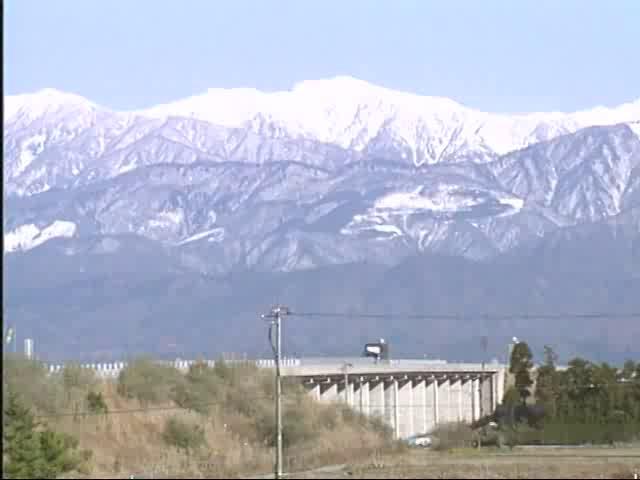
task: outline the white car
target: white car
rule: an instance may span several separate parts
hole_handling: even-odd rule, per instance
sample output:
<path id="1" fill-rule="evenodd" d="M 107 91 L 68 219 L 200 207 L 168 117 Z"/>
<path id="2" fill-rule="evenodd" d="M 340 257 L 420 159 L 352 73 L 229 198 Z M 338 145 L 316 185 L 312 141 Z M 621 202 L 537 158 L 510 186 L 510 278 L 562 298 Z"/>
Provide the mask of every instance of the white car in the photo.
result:
<path id="1" fill-rule="evenodd" d="M 420 447 L 427 448 L 432 445 L 432 440 L 431 436 L 427 435 L 416 435 L 406 440 L 408 444 L 413 447 Z"/>

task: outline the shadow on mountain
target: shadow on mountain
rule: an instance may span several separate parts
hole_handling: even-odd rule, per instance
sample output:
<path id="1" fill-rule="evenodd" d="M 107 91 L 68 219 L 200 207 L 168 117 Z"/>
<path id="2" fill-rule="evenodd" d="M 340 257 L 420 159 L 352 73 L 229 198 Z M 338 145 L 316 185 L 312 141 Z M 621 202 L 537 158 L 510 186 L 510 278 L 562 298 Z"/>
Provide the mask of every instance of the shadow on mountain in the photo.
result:
<path id="1" fill-rule="evenodd" d="M 177 257 L 158 244 L 138 237 L 95 237 L 87 240 L 55 239 L 29 252 L 5 256 L 6 322 L 16 323 L 19 337 L 33 337 L 40 357 L 55 360 L 70 358 L 106 361 L 144 353 L 165 357 L 206 355 L 212 357 L 225 352 L 270 356 L 266 322 L 259 317 L 274 303 L 283 303 L 302 315 L 286 319 L 283 340 L 288 355 L 358 355 L 364 343 L 382 337 L 391 343 L 392 355 L 444 358 L 451 361 L 480 361 L 482 335 L 490 338 L 487 359 L 498 358 L 503 362 L 512 336 L 528 341 L 538 353 L 545 344 L 553 345 L 564 360 L 577 354 L 610 361 L 639 357 L 640 322 L 628 314 L 640 314 L 640 240 L 637 209 L 619 219 L 564 229 L 488 262 L 475 262 L 459 257 L 430 255 L 414 256 L 391 268 L 364 263 L 285 273 L 238 272 L 221 277 L 206 276 L 183 266 Z M 344 316 L 307 316 L 303 313 L 337 313 Z M 375 314 L 365 319 L 354 314 Z M 574 316 L 595 313 L 599 316 Z"/>

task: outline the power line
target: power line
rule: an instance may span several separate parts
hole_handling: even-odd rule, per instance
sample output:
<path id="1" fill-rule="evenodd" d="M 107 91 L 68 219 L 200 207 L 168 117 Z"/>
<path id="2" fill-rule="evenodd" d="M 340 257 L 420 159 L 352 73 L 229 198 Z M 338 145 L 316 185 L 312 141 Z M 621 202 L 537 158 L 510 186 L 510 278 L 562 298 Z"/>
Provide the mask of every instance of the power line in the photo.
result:
<path id="1" fill-rule="evenodd" d="M 121 414 L 148 413 L 167 411 L 193 411 L 199 407 L 204 407 L 228 405 L 228 402 L 219 401 L 194 404 L 188 407 L 184 406 L 150 407 L 146 407 L 116 410 L 110 410 L 103 413 L 88 411 L 33 415 L 36 418 L 83 417 L 117 415 Z M 629 382 L 630 383 L 603 384 L 599 385 L 595 384 L 573 385 L 560 387 L 561 390 L 572 388 L 585 389 L 604 389 L 626 387 L 640 387 L 640 383 Z M 388 404 L 369 404 L 367 408 L 372 409 L 407 408 L 414 408 L 433 407 L 435 403 Z M 266 400 L 273 401 L 275 396 L 253 396 L 248 398 L 252 400 Z M 355 410 L 359 410 L 359 401 L 357 398 L 350 406 Z M 337 407 L 347 405 L 344 403 L 327 404 L 323 404 L 328 407 L 337 406 Z M 301 398 L 295 394 L 283 394 L 283 397 L 298 398 Z M 462 391 L 462 395 L 469 395 L 469 392 Z"/>
<path id="2" fill-rule="evenodd" d="M 302 312 L 292 311 L 289 315 L 291 316 L 315 318 L 332 318 L 381 319 L 403 319 L 432 320 L 436 319 L 449 320 L 487 319 L 496 320 L 508 320 L 513 319 L 524 320 L 547 319 L 593 319 L 640 318 L 640 312 L 622 313 L 577 313 L 555 314 L 536 313 L 524 314 L 494 314 L 484 313 L 454 314 L 410 314 L 376 313 L 336 312 Z"/>
<path id="3" fill-rule="evenodd" d="M 188 406 L 145 407 L 126 409 L 114 410 L 110 410 L 103 412 L 84 411 L 34 415 L 34 418 L 55 418 L 81 416 L 85 417 L 90 416 L 104 416 L 124 414 L 161 412 L 164 411 L 195 411 L 196 408 L 201 407 L 228 405 L 228 402 L 216 401 L 218 402 L 211 402 L 195 404 Z M 254 397 L 243 397 L 253 400 L 273 400 L 274 396 L 256 396 Z"/>

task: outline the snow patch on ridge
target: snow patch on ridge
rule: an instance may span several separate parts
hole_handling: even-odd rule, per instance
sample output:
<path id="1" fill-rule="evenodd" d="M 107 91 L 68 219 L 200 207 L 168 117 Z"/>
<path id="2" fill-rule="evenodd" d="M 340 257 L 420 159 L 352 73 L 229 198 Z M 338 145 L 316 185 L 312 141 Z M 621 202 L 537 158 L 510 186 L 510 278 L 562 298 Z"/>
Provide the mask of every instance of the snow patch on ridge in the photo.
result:
<path id="1" fill-rule="evenodd" d="M 194 235 L 176 244 L 179 246 L 209 237 L 208 240 L 210 242 L 220 242 L 224 240 L 225 233 L 225 229 L 221 227 L 220 227 L 204 231 Z"/>
<path id="2" fill-rule="evenodd" d="M 30 250 L 44 243 L 53 238 L 60 237 L 71 238 L 76 234 L 77 228 L 76 224 L 68 221 L 56 220 L 53 223 L 41 230 L 36 225 L 32 224 L 23 225 L 9 232 L 4 235 L 5 249 L 5 253 Z"/>
<path id="3" fill-rule="evenodd" d="M 454 185 L 443 184 L 439 186 L 433 194 L 421 195 L 425 187 L 420 187 L 412 192 L 396 192 L 385 196 L 377 200 L 374 204 L 373 210 L 392 211 L 396 214 L 403 214 L 414 213 L 419 210 L 429 210 L 439 212 L 452 212 L 460 210 L 461 208 L 473 206 L 476 202 L 472 198 L 456 194 L 461 189 Z"/>
<path id="4" fill-rule="evenodd" d="M 180 209 L 178 210 L 172 210 L 160 212 L 157 214 L 155 218 L 149 220 L 148 225 L 155 228 L 163 228 L 167 227 L 174 228 L 179 225 L 184 221 L 184 212 Z"/>
<path id="5" fill-rule="evenodd" d="M 409 226 L 408 219 L 413 216 L 431 212 L 441 222 L 451 221 L 458 213 L 464 213 L 466 220 L 478 219 L 491 215 L 489 212 L 501 207 L 501 211 L 497 216 L 508 216 L 518 213 L 523 207 L 525 203 L 523 199 L 501 192 L 466 189 L 450 184 L 440 184 L 431 188 L 421 186 L 409 192 L 395 192 L 384 195 L 376 200 L 372 206 L 363 213 L 354 215 L 352 219 L 341 231 L 344 236 L 360 232 L 373 231 L 384 233 L 391 233 L 395 236 L 407 235 L 418 240 L 421 245 L 429 233 Z"/>
<path id="6" fill-rule="evenodd" d="M 36 135 L 28 139 L 22 144 L 19 155 L 19 161 L 15 166 L 12 175 L 14 176 L 21 175 L 44 149 L 44 143 L 46 139 L 46 135 L 39 134 L 41 135 Z"/>
<path id="7" fill-rule="evenodd" d="M 628 123 L 629 128 L 640 138 L 640 121 L 636 121 L 638 122 L 632 122 Z"/>

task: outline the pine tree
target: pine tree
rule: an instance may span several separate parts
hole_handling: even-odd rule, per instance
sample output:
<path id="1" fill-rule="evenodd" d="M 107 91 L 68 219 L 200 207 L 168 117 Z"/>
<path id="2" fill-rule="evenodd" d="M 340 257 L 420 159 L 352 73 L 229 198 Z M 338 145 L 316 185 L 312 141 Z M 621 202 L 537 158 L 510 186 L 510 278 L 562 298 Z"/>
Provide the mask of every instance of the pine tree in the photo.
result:
<path id="1" fill-rule="evenodd" d="M 8 404 L 5 408 L 3 422 L 3 455 L 6 459 L 4 470 L 6 478 L 38 478 L 43 466 L 43 459 L 41 455 L 39 434 L 36 429 L 40 426 L 35 420 L 29 409 L 20 404 L 17 394 L 13 393 L 9 395 Z"/>
<path id="2" fill-rule="evenodd" d="M 76 452 L 78 444 L 77 440 L 71 436 L 53 431 L 36 422 L 29 408 L 22 405 L 17 394 L 13 393 L 9 395 L 8 405 L 5 407 L 3 419 L 3 456 L 4 478 L 56 478 L 61 474 L 74 470 L 82 466 L 84 460 L 88 460 L 90 452 Z"/>
<path id="3" fill-rule="evenodd" d="M 510 362 L 510 373 L 515 374 L 515 387 L 518 391 L 523 405 L 526 403 L 526 399 L 532 394 L 529 389 L 533 384 L 531 377 L 530 372 L 533 367 L 532 359 L 533 357 L 530 349 L 526 342 L 520 342 L 515 345 L 512 352 Z"/>
<path id="4" fill-rule="evenodd" d="M 535 394 L 536 398 L 536 402 L 544 408 L 545 417 L 548 419 L 556 418 L 557 414 L 558 381 L 556 367 L 557 356 L 550 346 L 544 346 L 544 364 L 538 369 Z"/>
<path id="5" fill-rule="evenodd" d="M 55 478 L 62 473 L 71 471 L 77 468 L 81 463 L 81 459 L 75 450 L 78 444 L 76 439 L 65 434 L 54 432 L 50 430 L 45 430 L 40 435 L 40 444 L 42 459 L 42 469 L 39 473 L 41 478 Z"/>

